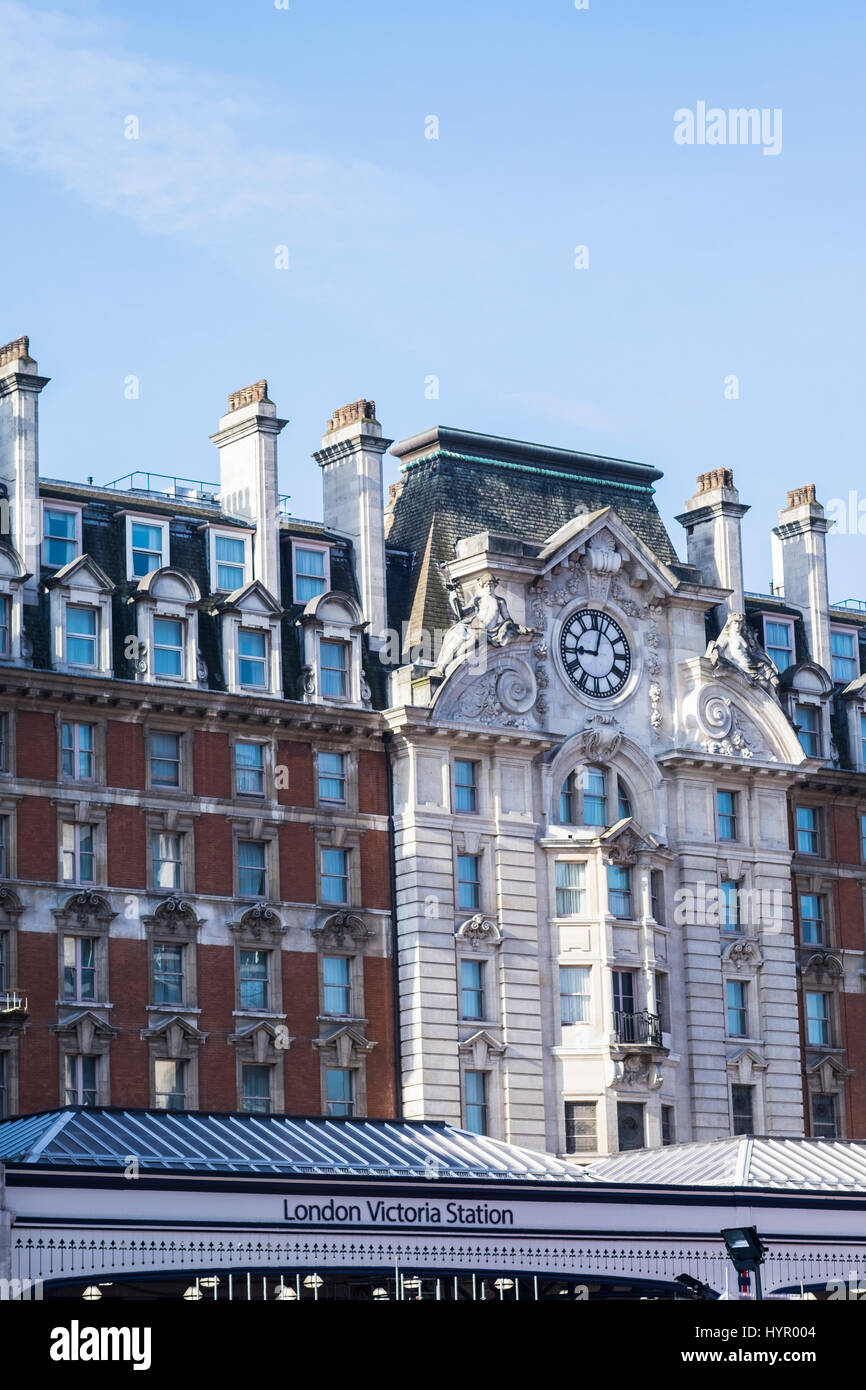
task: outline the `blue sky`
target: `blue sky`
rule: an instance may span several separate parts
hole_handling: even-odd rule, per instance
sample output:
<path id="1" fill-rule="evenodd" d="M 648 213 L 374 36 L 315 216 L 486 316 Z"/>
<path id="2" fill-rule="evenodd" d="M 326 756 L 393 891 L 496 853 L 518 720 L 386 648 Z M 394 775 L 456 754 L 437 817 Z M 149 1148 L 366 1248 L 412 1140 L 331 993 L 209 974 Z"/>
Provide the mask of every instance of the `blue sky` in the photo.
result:
<path id="1" fill-rule="evenodd" d="M 673 519 L 703 469 L 730 465 L 749 512 L 744 529 L 748 587 L 767 590 L 770 530 L 788 487 L 815 480 L 822 500 L 866 496 L 862 441 L 864 49 L 866 10 L 858 0 L 594 1 L 578 12 L 574 0 L 292 1 L 281 11 L 269 0 L 24 4 L 0 2 L 0 165 L 4 267 L 0 342 L 25 332 L 50 384 L 42 398 L 42 473 L 108 481 L 137 468 L 215 478 L 213 433 L 230 391 L 266 375 L 280 412 L 292 420 L 281 438 L 281 485 L 299 516 L 320 515 L 320 477 L 309 457 L 333 408 L 363 395 L 374 398 L 386 433 L 398 439 L 439 422 L 649 462 L 665 470 L 658 500 L 681 553 L 685 536 Z M 677 146 L 674 111 L 697 105 L 782 109 L 782 153 L 769 157 L 757 146 Z M 830 541 L 831 597 L 863 596 L 863 536 L 844 534 Z M 574 269 L 574 246 L 589 247 L 589 269 Z M 124 139 L 126 116 L 138 116 L 140 139 Z M 739 377 L 739 400 L 725 399 L 725 377 Z M 289 246 L 289 269 L 275 267 L 275 247 Z M 140 398 L 125 399 L 124 380 L 135 374 Z M 438 117 L 439 139 L 425 139 L 425 119 Z M 425 396 L 431 375 L 439 379 L 439 399 Z"/>

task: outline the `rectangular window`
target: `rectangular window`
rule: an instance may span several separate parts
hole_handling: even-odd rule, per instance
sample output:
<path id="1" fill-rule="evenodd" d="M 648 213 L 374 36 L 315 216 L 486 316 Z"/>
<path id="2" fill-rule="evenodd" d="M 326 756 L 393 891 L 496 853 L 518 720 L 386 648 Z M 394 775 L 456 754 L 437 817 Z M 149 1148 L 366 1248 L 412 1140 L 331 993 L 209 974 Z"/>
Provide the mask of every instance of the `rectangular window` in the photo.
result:
<path id="1" fill-rule="evenodd" d="M 576 915 L 585 911 L 586 893 L 585 881 L 586 875 L 586 867 L 584 863 L 566 860 L 556 860 L 555 868 L 556 915 L 561 917 Z"/>
<path id="2" fill-rule="evenodd" d="M 8 595 L 0 595 L 0 657 L 7 657 L 11 655 L 11 602 Z"/>
<path id="3" fill-rule="evenodd" d="M 472 1133 L 483 1135 L 488 1134 L 488 1080 L 487 1073 L 473 1070 L 464 1072 L 464 1104 L 466 1129 Z"/>
<path id="4" fill-rule="evenodd" d="M 79 825 L 64 821 L 62 829 L 63 875 L 64 882 L 85 884 L 94 882 L 94 827 L 90 825 Z"/>
<path id="5" fill-rule="evenodd" d="M 794 644 L 794 631 L 792 622 L 775 620 L 764 618 L 765 651 L 781 673 L 793 664 Z"/>
<path id="6" fill-rule="evenodd" d="M 181 742 L 180 735 L 171 733 L 153 732 L 149 736 L 150 780 L 154 787 L 181 787 Z"/>
<path id="7" fill-rule="evenodd" d="M 43 509 L 43 531 L 42 564 L 48 567 L 61 568 L 75 558 L 78 553 L 78 532 L 79 518 L 77 512 L 51 508 L 46 505 Z"/>
<path id="8" fill-rule="evenodd" d="M 718 836 L 720 840 L 734 840 L 738 839 L 737 830 L 737 792 L 718 790 L 717 795 L 717 806 Z"/>
<path id="9" fill-rule="evenodd" d="M 64 966 L 63 997 L 68 1000 L 83 1001 L 92 1001 L 96 999 L 96 956 L 97 942 L 96 938 L 65 936 L 63 940 L 63 958 Z"/>
<path id="10" fill-rule="evenodd" d="M 187 1063 L 182 1060 L 172 1060 L 156 1059 L 154 1068 L 155 1108 L 176 1111 L 184 1110 L 186 1103 L 186 1073 Z"/>
<path id="11" fill-rule="evenodd" d="M 814 1046 L 830 1046 L 830 1019 L 829 996 L 825 993 L 811 991 L 806 993 L 806 1006 L 807 1040 L 808 1044 Z"/>
<path id="12" fill-rule="evenodd" d="M 322 849 L 321 854 L 321 893 L 323 902 L 348 904 L 349 900 L 349 874 L 348 851 L 341 849 Z"/>
<path id="13" fill-rule="evenodd" d="M 480 856 L 460 854 L 457 857 L 457 901 L 459 910 L 476 911 L 480 906 Z"/>
<path id="14" fill-rule="evenodd" d="M 861 813 L 860 818 L 861 858 L 866 862 L 866 814 Z"/>
<path id="15" fill-rule="evenodd" d="M 326 584 L 326 555 L 324 551 L 295 546 L 295 601 L 305 603 L 325 592 Z"/>
<path id="16" fill-rule="evenodd" d="M 154 1003 L 162 1004 L 181 1004 L 185 997 L 184 964 L 184 947 L 179 944 L 154 942 L 153 950 Z"/>
<path id="17" fill-rule="evenodd" d="M 69 665 L 93 668 L 98 667 L 98 626 L 97 611 L 93 608 L 70 605 L 66 605 L 66 658 Z"/>
<path id="18" fill-rule="evenodd" d="M 238 684 L 243 687 L 258 688 L 263 689 L 268 687 L 267 663 L 268 659 L 268 635 L 261 631 L 243 628 L 239 628 L 237 633 L 238 649 Z"/>
<path id="19" fill-rule="evenodd" d="M 216 581 L 215 586 L 217 590 L 231 592 L 243 586 L 245 581 L 246 563 L 246 539 L 216 535 L 214 539 L 214 553 L 216 565 Z"/>
<path id="20" fill-rule="evenodd" d="M 664 875 L 662 870 L 651 870 L 650 878 L 651 900 L 651 913 L 654 920 L 662 926 L 665 922 L 665 906 Z"/>
<path id="21" fill-rule="evenodd" d="M 729 1037 L 748 1037 L 747 1020 L 747 999 L 745 982 L 736 980 L 727 980 L 726 986 L 727 1028 Z"/>
<path id="22" fill-rule="evenodd" d="M 264 746 L 259 743 L 236 741 L 234 745 L 235 780 L 236 793 L 239 795 L 264 796 L 265 786 Z"/>
<path id="23" fill-rule="evenodd" d="M 733 1135 L 754 1134 L 753 1086 L 749 1085 L 733 1084 L 731 1088 L 732 1121 Z"/>
<path id="24" fill-rule="evenodd" d="M 656 1009 L 659 1019 L 659 1027 L 664 1032 L 671 1032 L 669 984 L 667 974 L 661 973 L 655 973 L 655 995 Z"/>
<path id="25" fill-rule="evenodd" d="M 721 923 L 723 930 L 737 932 L 741 930 L 739 883 L 733 880 L 721 880 L 720 891 Z"/>
<path id="26" fill-rule="evenodd" d="M 460 963 L 461 1009 L 461 1017 L 466 1020 L 480 1020 L 484 1018 L 485 993 L 484 988 L 484 961 L 463 958 Z"/>
<path id="27" fill-rule="evenodd" d="M 673 1106 L 663 1104 L 661 1107 L 661 1140 L 663 1146 L 668 1146 L 676 1143 L 675 1110 Z"/>
<path id="28" fill-rule="evenodd" d="M 183 886 L 182 839 L 181 834 L 159 832 L 152 834 L 152 864 L 153 884 L 154 888 L 182 891 Z"/>
<path id="29" fill-rule="evenodd" d="M 238 890 L 240 896 L 249 897 L 266 898 L 268 894 L 266 847 L 263 842 L 238 841 Z"/>
<path id="30" fill-rule="evenodd" d="M 0 716 L 0 772 L 5 772 L 10 770 L 8 756 L 8 716 L 3 712 Z"/>
<path id="31" fill-rule="evenodd" d="M 646 1107 L 641 1103 L 627 1102 L 619 1102 L 617 1106 L 618 1132 L 618 1147 L 620 1151 L 627 1151 L 645 1148 L 644 1112 Z"/>
<path id="32" fill-rule="evenodd" d="M 242 1065 L 241 1071 L 242 1095 L 242 1110 L 246 1113 L 268 1114 L 271 1110 L 271 1067 L 264 1065 Z"/>
<path id="33" fill-rule="evenodd" d="M 804 944 L 823 944 L 825 939 L 824 923 L 823 900 L 821 895 L 811 894 L 800 894 L 799 900 L 800 910 L 801 938 Z"/>
<path id="34" fill-rule="evenodd" d="M 860 758 L 861 764 L 866 765 L 866 714 L 862 713 L 860 715 Z"/>
<path id="35" fill-rule="evenodd" d="M 240 1006 L 242 1010 L 265 1010 L 269 1009 L 270 989 L 270 971 L 269 952 L 264 950 L 249 950 L 241 949 L 239 956 Z"/>
<path id="36" fill-rule="evenodd" d="M 351 959 L 343 956 L 324 956 L 322 961 L 323 971 L 323 995 L 324 1013 L 329 1015 L 352 1016 Z"/>
<path id="37" fill-rule="evenodd" d="M 635 1010 L 634 977 L 632 971 L 612 970 L 612 983 L 613 1005 L 616 1023 L 619 1031 L 619 1025 L 617 1021 L 622 1015 L 633 1016 Z"/>
<path id="38" fill-rule="evenodd" d="M 563 825 L 575 825 L 576 797 L 575 776 L 572 772 L 565 780 L 560 791 L 559 814 L 559 823 Z"/>
<path id="39" fill-rule="evenodd" d="M 838 1129 L 836 1096 L 831 1094 L 814 1093 L 811 1098 L 812 1136 L 817 1138 L 832 1139 L 839 1137 Z"/>
<path id="40" fill-rule="evenodd" d="M 8 932 L 4 931 L 0 931 L 0 991 L 4 991 L 9 987 L 8 970 L 8 949 L 7 945 L 8 937 Z"/>
<path id="41" fill-rule="evenodd" d="M 0 877 L 4 878 L 9 876 L 8 869 L 8 816 L 0 816 Z"/>
<path id="42" fill-rule="evenodd" d="M 327 697 L 345 698 L 347 694 L 347 645 L 341 641 L 320 640 L 320 652 L 322 687 L 322 694 Z"/>
<path id="43" fill-rule="evenodd" d="M 131 525 L 131 568 L 133 577 L 140 578 L 162 567 L 163 563 L 163 530 L 161 526 L 133 521 Z"/>
<path id="44" fill-rule="evenodd" d="M 318 790 L 319 800 L 337 803 L 345 803 L 346 797 L 345 757 L 342 753 L 320 752 L 318 756 Z"/>
<path id="45" fill-rule="evenodd" d="M 8 1106 L 7 1074 L 6 1059 L 7 1053 L 4 1051 L 0 1053 L 0 1120 L 7 1118 L 9 1113 Z"/>
<path id="46" fill-rule="evenodd" d="M 185 674 L 184 648 L 185 644 L 185 624 L 181 621 L 162 618 L 153 618 L 154 665 L 154 675 L 177 678 L 183 678 Z"/>
<path id="47" fill-rule="evenodd" d="M 330 1117 L 352 1116 L 354 1112 L 354 1098 L 353 1075 L 352 1070 L 347 1068 L 328 1068 L 326 1072 L 326 1114 Z"/>
<path id="48" fill-rule="evenodd" d="M 628 866 L 611 865 L 607 867 L 608 896 L 609 910 L 612 915 L 618 918 L 631 918 L 632 912 L 631 870 Z"/>
<path id="49" fill-rule="evenodd" d="M 816 808 L 804 807 L 797 807 L 796 812 L 796 823 L 797 849 L 799 853 L 818 855 L 820 847 L 818 812 Z"/>
<path id="50" fill-rule="evenodd" d="M 477 763 L 464 760 L 455 760 L 454 769 L 455 793 L 455 811 L 460 812 L 473 813 L 477 812 Z"/>
<path id="51" fill-rule="evenodd" d="M 818 716 L 818 711 L 815 706 L 809 705 L 797 704 L 795 711 L 795 722 L 798 727 L 799 740 L 804 751 L 809 757 L 818 757 L 820 752 Z"/>
<path id="52" fill-rule="evenodd" d="M 605 775 L 603 770 L 589 766 L 583 773 L 583 824 L 590 827 L 605 827 L 607 823 Z"/>
<path id="53" fill-rule="evenodd" d="M 94 726 L 90 724 L 67 722 L 61 723 L 62 776 L 83 780 L 92 780 L 94 773 Z"/>
<path id="54" fill-rule="evenodd" d="M 847 684 L 859 675 L 859 663 L 856 632 L 840 629 L 830 628 L 832 674 L 834 682 Z"/>
<path id="55" fill-rule="evenodd" d="M 559 966 L 561 1020 L 563 1025 L 578 1023 L 589 1023 L 591 996 L 590 992 L 591 968 L 587 966 Z"/>
<path id="56" fill-rule="evenodd" d="M 595 1102 L 565 1102 L 565 1136 L 567 1153 L 578 1153 L 595 1152 L 597 1148 L 597 1106 Z"/>
<path id="57" fill-rule="evenodd" d="M 66 1085 L 66 1105 L 92 1107 L 97 1105 L 97 1057 L 88 1055 L 67 1055 L 65 1061 Z"/>

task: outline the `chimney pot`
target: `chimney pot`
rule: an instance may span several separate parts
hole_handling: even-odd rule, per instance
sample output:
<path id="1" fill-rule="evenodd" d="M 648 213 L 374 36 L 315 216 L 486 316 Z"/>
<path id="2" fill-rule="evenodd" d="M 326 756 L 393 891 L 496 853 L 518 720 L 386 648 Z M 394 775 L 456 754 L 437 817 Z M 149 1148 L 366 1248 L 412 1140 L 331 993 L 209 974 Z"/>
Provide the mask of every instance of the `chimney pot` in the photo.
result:
<path id="1" fill-rule="evenodd" d="M 721 488 L 733 489 L 733 470 L 726 468 L 717 468 L 697 475 L 697 494 Z"/>
<path id="2" fill-rule="evenodd" d="M 0 367 L 5 366 L 18 359 L 32 360 L 29 353 L 29 336 L 22 336 L 1 347 L 0 348 Z"/>
<path id="3" fill-rule="evenodd" d="M 788 491 L 787 496 L 787 507 L 790 509 L 804 505 L 816 503 L 816 487 L 814 483 L 811 483 Z"/>
<path id="4" fill-rule="evenodd" d="M 228 398 L 228 411 L 232 412 L 251 404 L 262 401 L 268 401 L 268 393 L 267 380 L 263 379 L 230 394 Z"/>
<path id="5" fill-rule="evenodd" d="M 363 398 L 335 410 L 327 425 L 326 434 L 332 433 L 358 421 L 367 421 L 376 422 L 375 407 L 375 402 Z"/>

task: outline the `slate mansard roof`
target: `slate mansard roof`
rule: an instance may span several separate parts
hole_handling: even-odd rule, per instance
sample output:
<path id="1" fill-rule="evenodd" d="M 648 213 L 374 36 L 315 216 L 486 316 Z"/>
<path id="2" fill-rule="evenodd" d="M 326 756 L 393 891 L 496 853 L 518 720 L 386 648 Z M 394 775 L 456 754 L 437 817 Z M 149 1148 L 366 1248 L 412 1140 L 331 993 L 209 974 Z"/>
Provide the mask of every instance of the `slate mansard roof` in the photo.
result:
<path id="1" fill-rule="evenodd" d="M 392 626 L 410 622 L 410 640 L 416 640 L 420 629 L 446 628 L 453 621 L 436 564 L 454 559 L 456 541 L 486 529 L 540 545 L 578 512 L 611 506 L 660 559 L 691 579 L 698 576 L 687 566 L 681 564 L 655 504 L 653 485 L 663 474 L 647 465 L 441 426 L 393 445 L 391 452 L 402 460 L 403 477 L 393 491 L 392 514 L 386 540 L 389 550 L 411 552 L 411 566 L 402 554 L 389 557 L 389 601 Z"/>

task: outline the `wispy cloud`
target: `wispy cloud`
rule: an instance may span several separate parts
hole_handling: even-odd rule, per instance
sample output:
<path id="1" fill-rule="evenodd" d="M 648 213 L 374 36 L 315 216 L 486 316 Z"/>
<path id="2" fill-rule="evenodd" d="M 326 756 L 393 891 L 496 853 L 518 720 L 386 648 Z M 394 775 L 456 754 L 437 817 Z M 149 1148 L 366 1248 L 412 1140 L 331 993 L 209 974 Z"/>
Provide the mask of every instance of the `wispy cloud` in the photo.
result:
<path id="1" fill-rule="evenodd" d="M 132 219 L 148 233 L 177 236 L 227 250 L 249 236 L 277 243 L 297 236 L 314 245 L 326 225 L 330 240 L 339 240 L 338 211 L 352 207 L 352 243 L 393 215 L 384 171 L 359 161 L 340 161 L 311 152 L 290 151 L 266 134 L 275 108 L 260 84 L 194 67 L 134 56 L 101 38 L 92 22 L 0 2 L 0 160 L 46 175 L 86 204 Z M 132 114 L 140 120 L 140 139 L 124 138 L 124 118 Z"/>

